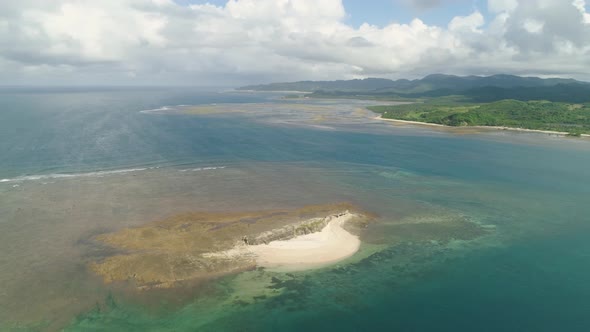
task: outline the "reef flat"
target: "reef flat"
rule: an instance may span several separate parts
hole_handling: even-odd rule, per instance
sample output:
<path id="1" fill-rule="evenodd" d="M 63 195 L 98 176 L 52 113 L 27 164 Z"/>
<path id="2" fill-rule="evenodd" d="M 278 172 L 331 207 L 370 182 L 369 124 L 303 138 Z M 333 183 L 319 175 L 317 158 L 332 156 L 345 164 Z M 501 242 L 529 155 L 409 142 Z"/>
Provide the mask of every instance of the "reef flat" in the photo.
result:
<path id="1" fill-rule="evenodd" d="M 287 240 L 294 237 L 321 231 L 330 220 L 326 216 L 337 215 L 356 210 L 351 204 L 342 203 L 338 204 L 309 206 L 300 209 L 240 212 L 197 212 L 180 214 L 136 228 L 128 228 L 112 233 L 98 235 L 94 240 L 124 252 L 106 258 L 100 261 L 90 262 L 90 269 L 102 277 L 105 283 L 122 282 L 133 282 L 139 289 L 168 288 L 190 281 L 210 278 L 255 268 L 257 262 L 249 256 L 241 256 L 230 259 L 216 255 L 208 255 L 208 253 L 224 251 L 234 247 L 238 244 L 261 244 L 279 240 Z M 357 213 L 347 224 L 346 228 L 349 232 L 358 233 L 370 218 L 368 214 Z"/>

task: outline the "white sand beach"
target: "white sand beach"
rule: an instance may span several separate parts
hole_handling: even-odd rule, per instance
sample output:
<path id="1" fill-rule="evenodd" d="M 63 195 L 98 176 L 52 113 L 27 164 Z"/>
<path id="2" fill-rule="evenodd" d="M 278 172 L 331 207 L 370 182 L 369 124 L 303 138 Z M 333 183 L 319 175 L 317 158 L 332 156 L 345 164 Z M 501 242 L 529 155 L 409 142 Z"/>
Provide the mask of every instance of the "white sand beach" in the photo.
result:
<path id="1" fill-rule="evenodd" d="M 257 266 L 284 271 L 293 271 L 311 269 L 326 266 L 350 257 L 358 251 L 361 243 L 358 237 L 345 230 L 342 226 L 356 216 L 348 212 L 339 216 L 333 216 L 326 226 L 319 232 L 298 236 L 289 240 L 273 241 L 267 244 L 255 245 L 239 245 L 232 249 L 223 252 L 207 254 L 211 256 L 234 258 L 247 257 L 254 260 Z"/>
<path id="2" fill-rule="evenodd" d="M 564 132 L 544 130 L 540 130 L 520 128 L 500 126 L 468 126 L 458 127 L 450 126 L 439 124 L 407 120 L 391 119 L 384 118 L 380 115 L 373 119 L 378 120 L 393 122 L 402 124 L 406 124 L 423 126 L 440 127 L 452 129 L 471 128 L 480 129 L 484 129 L 503 130 L 520 132 L 539 133 L 551 135 L 562 136 L 567 136 L 570 134 L 568 132 Z M 580 137 L 590 137 L 590 134 L 581 134 Z"/>

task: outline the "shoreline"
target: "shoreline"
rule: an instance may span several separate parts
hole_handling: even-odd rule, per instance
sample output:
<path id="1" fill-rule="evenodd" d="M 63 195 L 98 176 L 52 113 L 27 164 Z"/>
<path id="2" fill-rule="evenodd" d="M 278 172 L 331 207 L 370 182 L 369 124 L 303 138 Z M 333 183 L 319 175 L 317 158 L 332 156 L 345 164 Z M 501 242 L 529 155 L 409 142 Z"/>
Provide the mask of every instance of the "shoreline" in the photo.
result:
<path id="1" fill-rule="evenodd" d="M 252 260 L 257 266 L 282 271 L 299 271 L 324 267 L 339 262 L 352 256 L 359 250 L 361 242 L 358 236 L 351 234 L 342 227 L 357 215 L 347 211 L 343 214 L 330 216 L 327 225 L 319 232 L 302 235 L 286 240 L 278 240 L 263 244 L 254 245 L 238 244 L 234 248 L 224 251 L 205 254 L 206 257 L 221 257 L 233 260 L 245 259 Z"/>
<path id="2" fill-rule="evenodd" d="M 387 119 L 382 117 L 382 115 L 378 115 L 372 119 L 378 120 L 415 125 L 448 128 L 449 129 L 483 129 L 504 130 L 527 133 L 538 133 L 563 137 L 590 137 L 590 134 L 582 134 L 579 136 L 569 136 L 569 132 L 564 132 L 544 130 L 540 130 L 521 128 L 498 126 L 451 126 L 440 124 L 423 122 L 406 120 L 394 119 Z"/>

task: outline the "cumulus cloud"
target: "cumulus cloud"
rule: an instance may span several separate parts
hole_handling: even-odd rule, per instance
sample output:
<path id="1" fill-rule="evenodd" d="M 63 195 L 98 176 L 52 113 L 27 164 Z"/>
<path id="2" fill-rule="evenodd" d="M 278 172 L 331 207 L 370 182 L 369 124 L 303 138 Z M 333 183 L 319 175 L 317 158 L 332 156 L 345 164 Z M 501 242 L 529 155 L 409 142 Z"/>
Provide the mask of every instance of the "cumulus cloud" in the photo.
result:
<path id="1" fill-rule="evenodd" d="M 211 85 L 307 79 L 343 79 L 372 76 L 393 77 L 413 77 L 435 72 L 463 74 L 483 74 L 503 72 L 529 74 L 563 75 L 589 79 L 590 21 L 584 0 L 488 0 L 488 10 L 494 14 L 486 19 L 479 11 L 453 18 L 446 27 L 428 25 L 416 18 L 407 23 L 393 23 L 387 26 L 379 27 L 366 23 L 356 28 L 345 23 L 347 14 L 341 0 L 229 0 L 223 7 L 207 4 L 183 6 L 169 0 L 49 0 L 45 1 L 21 0 L 0 3 L 0 69 L 3 73 L 0 84 L 38 83 L 139 84 L 188 84 Z M 439 1 L 424 0 L 413 3 L 425 6 L 434 5 Z"/>
<path id="2" fill-rule="evenodd" d="M 538 57 L 543 56 L 573 60 L 567 55 L 577 54 L 581 56 L 588 55 L 590 44 L 590 26 L 585 19 L 586 12 L 583 6 L 576 6 L 580 1 L 567 2 L 555 0 L 538 0 L 522 2 L 512 9 L 505 23 L 506 32 L 504 37 L 507 43 L 518 50 L 520 56 L 533 60 Z M 581 66 L 580 70 L 585 70 Z"/>

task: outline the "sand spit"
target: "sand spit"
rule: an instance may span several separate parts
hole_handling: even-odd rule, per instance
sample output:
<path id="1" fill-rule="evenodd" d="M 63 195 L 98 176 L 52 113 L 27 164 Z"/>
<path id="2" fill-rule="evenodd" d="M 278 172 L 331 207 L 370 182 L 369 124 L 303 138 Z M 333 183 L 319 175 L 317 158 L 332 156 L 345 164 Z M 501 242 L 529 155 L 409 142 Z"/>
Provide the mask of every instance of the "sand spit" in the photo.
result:
<path id="1" fill-rule="evenodd" d="M 327 224 L 318 232 L 302 235 L 286 240 L 273 241 L 266 244 L 250 245 L 242 243 L 227 251 L 205 254 L 206 257 L 213 257 L 229 259 L 248 259 L 254 261 L 256 266 L 289 271 L 310 269 L 325 266 L 346 259 L 358 251 L 361 242 L 357 236 L 350 233 L 342 227 L 357 216 L 347 211 L 340 214 L 332 215 L 316 221 Z"/>

